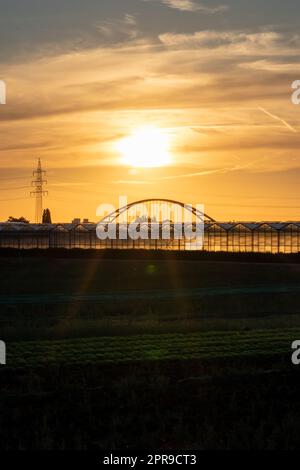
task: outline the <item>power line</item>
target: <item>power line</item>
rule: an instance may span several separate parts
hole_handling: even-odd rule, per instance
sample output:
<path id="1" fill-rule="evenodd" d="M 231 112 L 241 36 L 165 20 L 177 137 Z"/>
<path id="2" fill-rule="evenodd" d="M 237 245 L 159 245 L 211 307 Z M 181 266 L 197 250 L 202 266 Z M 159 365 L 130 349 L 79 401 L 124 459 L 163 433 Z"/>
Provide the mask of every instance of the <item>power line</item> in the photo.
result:
<path id="1" fill-rule="evenodd" d="M 4 180 L 7 181 L 21 179 L 26 180 L 29 179 L 25 176 L 21 176 L 9 177 L 4 177 L 2 176 L 1 175 L 0 180 Z"/>
<path id="2" fill-rule="evenodd" d="M 23 189 L 27 189 L 31 187 L 29 186 L 21 186 L 17 187 L 12 187 L 6 188 L 8 187 L 2 188 L 0 188 L 0 191 L 18 190 Z"/>
<path id="3" fill-rule="evenodd" d="M 28 197 L 21 197 L 17 198 L 14 198 L 0 199 L 0 202 L 14 201 L 18 200 L 31 199 Z"/>

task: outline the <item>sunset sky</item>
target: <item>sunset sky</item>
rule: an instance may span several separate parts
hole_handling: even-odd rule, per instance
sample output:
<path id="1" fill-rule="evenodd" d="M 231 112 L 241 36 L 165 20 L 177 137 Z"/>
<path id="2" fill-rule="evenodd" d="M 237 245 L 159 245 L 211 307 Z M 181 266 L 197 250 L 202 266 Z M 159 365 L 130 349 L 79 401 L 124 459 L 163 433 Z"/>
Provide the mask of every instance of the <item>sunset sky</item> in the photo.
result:
<path id="1" fill-rule="evenodd" d="M 39 156 L 47 173 L 49 195 L 43 206 L 49 207 L 55 222 L 68 222 L 76 216 L 96 221 L 96 209 L 100 203 L 116 204 L 119 195 L 126 195 L 130 201 L 152 197 L 170 198 L 189 203 L 203 203 L 208 214 L 218 220 L 300 220 L 300 107 L 291 103 L 291 83 L 300 78 L 300 0 L 123 0 L 0 0 L 0 78 L 7 84 L 7 104 L 0 107 L 0 220 L 22 215 L 34 221 L 34 201 L 29 197 L 32 172 Z M 169 161 L 153 160 L 162 165 L 155 168 L 141 167 L 124 155 L 124 145 L 128 149 L 128 140 L 149 128 L 168 145 Z M 145 153 L 151 151 L 146 138 Z"/>

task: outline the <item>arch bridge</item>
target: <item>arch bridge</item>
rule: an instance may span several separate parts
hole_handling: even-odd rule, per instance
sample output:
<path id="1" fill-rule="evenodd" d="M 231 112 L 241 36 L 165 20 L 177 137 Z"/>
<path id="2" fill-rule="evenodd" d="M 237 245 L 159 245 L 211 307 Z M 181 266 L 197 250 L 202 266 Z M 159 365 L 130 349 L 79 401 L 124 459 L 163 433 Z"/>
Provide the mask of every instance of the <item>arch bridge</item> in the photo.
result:
<path id="1" fill-rule="evenodd" d="M 117 221 L 121 215 L 135 207 L 140 206 L 144 206 L 158 203 L 163 204 L 176 206 L 191 213 L 195 218 L 197 220 L 201 222 L 216 222 L 213 218 L 208 215 L 192 205 L 187 205 L 179 201 L 174 200 L 170 199 L 158 198 L 152 198 L 150 199 L 146 199 L 133 202 L 126 205 L 110 213 L 100 220 L 99 224 L 108 224 Z"/>

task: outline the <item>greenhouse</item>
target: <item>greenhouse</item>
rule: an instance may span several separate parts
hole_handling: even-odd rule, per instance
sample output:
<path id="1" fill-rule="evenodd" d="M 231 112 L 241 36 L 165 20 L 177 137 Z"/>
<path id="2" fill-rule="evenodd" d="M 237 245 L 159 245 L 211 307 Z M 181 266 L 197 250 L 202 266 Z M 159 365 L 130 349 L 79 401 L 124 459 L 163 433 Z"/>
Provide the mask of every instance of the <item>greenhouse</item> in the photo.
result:
<path id="1" fill-rule="evenodd" d="M 138 239 L 121 239 L 119 235 L 121 231 L 121 224 L 116 225 L 117 238 L 100 240 L 96 234 L 97 225 L 92 223 L 50 224 L 0 223 L 0 248 L 9 248 L 26 249 L 39 248 L 43 249 L 55 248 L 110 249 L 141 249 L 190 251 L 195 250 L 234 252 L 288 253 L 300 253 L 300 222 L 237 222 L 233 223 L 205 221 L 203 236 L 192 238 L 177 238 L 175 225 L 170 223 L 170 236 L 166 239 L 161 236 L 164 230 L 163 224 L 159 224 L 159 236 L 155 239 L 151 239 L 151 224 L 145 222 L 138 224 L 137 230 L 144 234 Z"/>

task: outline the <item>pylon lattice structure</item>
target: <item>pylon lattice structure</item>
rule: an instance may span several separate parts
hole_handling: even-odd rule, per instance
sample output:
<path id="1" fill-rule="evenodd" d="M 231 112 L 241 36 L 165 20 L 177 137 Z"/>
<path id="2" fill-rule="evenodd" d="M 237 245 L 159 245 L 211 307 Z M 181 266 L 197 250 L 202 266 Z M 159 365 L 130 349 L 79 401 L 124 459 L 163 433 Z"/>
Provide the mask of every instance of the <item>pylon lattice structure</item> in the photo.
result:
<path id="1" fill-rule="evenodd" d="M 46 172 L 42 170 L 41 161 L 39 157 L 37 169 L 33 173 L 35 180 L 32 181 L 32 187 L 36 188 L 31 193 L 31 197 L 35 197 L 36 201 L 35 212 L 35 222 L 39 225 L 42 221 L 43 205 L 43 197 L 48 195 L 48 191 L 44 191 L 44 185 L 46 185 L 48 180 L 44 179 Z"/>

